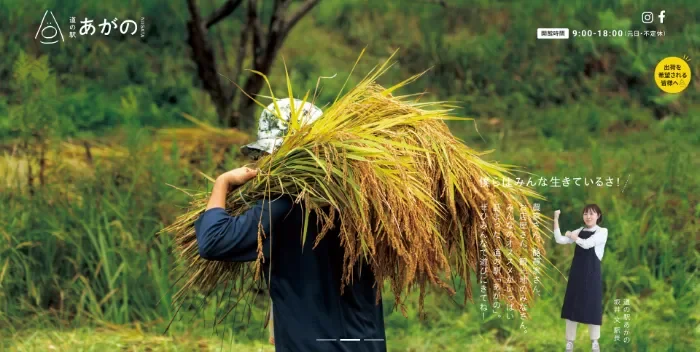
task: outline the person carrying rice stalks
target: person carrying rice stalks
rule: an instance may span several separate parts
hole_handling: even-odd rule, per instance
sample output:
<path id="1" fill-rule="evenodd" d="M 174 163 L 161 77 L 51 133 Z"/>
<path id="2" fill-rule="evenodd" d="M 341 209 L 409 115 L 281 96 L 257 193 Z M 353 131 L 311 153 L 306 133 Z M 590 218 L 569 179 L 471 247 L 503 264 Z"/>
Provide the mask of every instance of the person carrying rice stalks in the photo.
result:
<path id="1" fill-rule="evenodd" d="M 228 188 L 240 186 L 256 176 L 258 171 L 247 167 L 241 167 L 222 174 L 216 179 L 206 210 L 195 222 L 195 227 L 200 256 L 205 260 L 228 261 L 254 261 L 258 255 L 258 235 L 259 225 L 268 236 L 263 240 L 264 273 L 269 275 L 269 285 L 272 302 L 272 331 L 270 339 L 278 351 L 386 351 L 382 301 L 375 304 L 377 293 L 374 275 L 365 263 L 360 263 L 354 271 L 353 284 L 345 288 L 343 295 L 339 291 L 343 270 L 343 248 L 340 244 L 339 225 L 326 233 L 324 241 L 313 247 L 321 228 L 316 226 L 316 215 L 311 213 L 306 243 L 300 243 L 304 213 L 301 205 L 288 196 L 259 201 L 248 210 L 237 216 L 231 216 L 225 211 Z M 256 159 L 278 147 L 287 131 L 287 123 L 278 119 L 272 114 L 276 107 L 272 104 L 260 115 L 258 140 L 242 148 L 243 153 Z M 309 103 L 304 103 L 303 110 L 310 124 L 321 115 L 321 110 Z M 290 99 L 276 101 L 282 117 L 288 120 L 291 113 Z M 302 107 L 302 101 L 296 99 L 296 108 Z M 339 341 L 345 339 L 359 339 L 359 341 Z"/>
<path id="2" fill-rule="evenodd" d="M 187 265 L 187 280 L 174 300 L 193 288 L 214 293 L 221 284 L 259 282 L 261 270 L 269 278 L 277 350 L 324 351 L 386 350 L 381 297 L 385 286 L 391 291 L 395 305 L 406 316 L 405 301 L 411 291 L 418 289 L 418 313 L 423 313 L 423 302 L 431 287 L 454 296 L 458 287 L 463 290 L 464 304 L 472 298 L 471 274 L 481 273 L 481 300 L 505 302 L 503 306 L 526 319 L 534 297 L 536 265 L 535 254 L 545 254 L 536 211 L 528 198 L 543 198 L 511 177 L 510 166 L 486 161 L 452 134 L 445 120 L 466 120 L 449 115 L 453 108 L 444 102 L 420 102 L 410 95 L 395 95 L 397 90 L 420 77 L 421 73 L 386 89 L 375 82 L 389 67 L 390 58 L 321 112 L 295 99 L 287 76 L 289 100 L 279 101 L 272 95 L 274 109 L 255 100 L 266 111 L 260 119 L 261 137 L 271 140 L 247 146 L 243 151 L 258 158 L 256 170 L 235 169 L 218 177 L 211 197 L 199 195 L 191 203 L 192 209 L 162 231 L 175 233 L 175 249 Z M 287 131 L 267 133 L 271 127 Z M 234 192 L 226 192 L 230 186 L 239 186 Z"/>

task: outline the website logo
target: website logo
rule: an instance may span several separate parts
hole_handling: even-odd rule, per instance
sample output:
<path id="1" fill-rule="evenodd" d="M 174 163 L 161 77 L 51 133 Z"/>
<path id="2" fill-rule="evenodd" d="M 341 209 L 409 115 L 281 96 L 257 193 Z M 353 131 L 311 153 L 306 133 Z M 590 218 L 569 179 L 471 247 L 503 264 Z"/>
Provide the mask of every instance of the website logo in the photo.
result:
<path id="1" fill-rule="evenodd" d="M 115 35 L 134 36 L 140 31 L 140 38 L 144 38 L 146 33 L 145 17 L 140 17 L 140 24 L 135 20 L 114 18 L 110 20 L 102 17 L 101 21 L 94 18 L 85 17 L 82 20 L 73 16 L 68 16 L 69 39 L 78 40 L 82 38 L 98 35 L 105 36 Z M 53 44 L 58 43 L 60 35 L 60 40 L 65 42 L 64 36 L 56 18 L 51 11 L 47 10 L 43 17 L 38 30 L 35 35 L 35 39 L 41 38 L 40 42 L 43 44 Z"/>
<path id="2" fill-rule="evenodd" d="M 62 33 L 57 21 L 55 17 L 51 11 L 47 10 L 44 15 L 34 38 L 37 39 L 41 33 L 42 40 L 40 42 L 43 44 L 54 44 L 59 41 L 57 36 L 60 35 L 61 41 L 65 41 Z M 51 16 L 47 20 L 47 14 Z"/>

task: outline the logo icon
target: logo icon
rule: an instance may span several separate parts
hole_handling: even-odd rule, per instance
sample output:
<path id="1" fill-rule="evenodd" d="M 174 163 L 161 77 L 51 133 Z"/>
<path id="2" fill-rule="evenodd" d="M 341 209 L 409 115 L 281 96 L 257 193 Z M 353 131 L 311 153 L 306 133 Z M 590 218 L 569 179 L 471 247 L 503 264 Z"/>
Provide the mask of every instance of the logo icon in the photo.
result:
<path id="1" fill-rule="evenodd" d="M 35 36 L 36 40 L 41 32 L 42 39 L 40 42 L 43 44 L 54 44 L 58 42 L 57 35 L 60 35 L 61 41 L 64 41 L 64 38 L 55 17 L 51 11 L 47 10 L 44 15 L 38 30 Z M 50 14 L 51 17 L 47 20 L 47 14 Z M 44 22 L 46 19 L 46 26 L 44 26 Z M 50 20 L 53 19 L 53 22 Z"/>
<path id="2" fill-rule="evenodd" d="M 652 12 L 643 12 L 642 15 L 642 22 L 647 24 L 649 23 L 653 23 L 654 15 Z"/>
<path id="3" fill-rule="evenodd" d="M 659 17 L 659 21 L 660 23 L 664 23 L 665 14 L 665 10 L 662 10 L 658 16 Z"/>

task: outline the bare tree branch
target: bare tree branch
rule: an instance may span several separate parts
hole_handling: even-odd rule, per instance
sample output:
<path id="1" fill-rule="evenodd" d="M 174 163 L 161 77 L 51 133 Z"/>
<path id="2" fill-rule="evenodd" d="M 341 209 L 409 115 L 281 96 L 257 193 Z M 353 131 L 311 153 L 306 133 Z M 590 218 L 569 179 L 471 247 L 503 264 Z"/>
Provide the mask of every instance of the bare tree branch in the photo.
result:
<path id="1" fill-rule="evenodd" d="M 257 0 L 248 0 L 248 20 L 252 29 L 253 35 L 253 48 L 252 50 L 254 58 L 253 59 L 253 66 L 257 68 L 263 60 L 262 54 L 264 51 L 267 44 L 263 36 L 263 32 L 262 27 L 259 20 L 257 10 Z"/>
<path id="2" fill-rule="evenodd" d="M 215 24 L 235 11 L 242 2 L 242 0 L 227 0 L 226 3 L 216 10 L 207 18 L 205 27 L 208 29 Z"/>
<path id="3" fill-rule="evenodd" d="M 262 72 L 267 72 L 271 66 L 272 61 L 278 50 L 281 45 L 283 39 L 286 35 L 284 32 L 284 25 L 285 21 L 283 15 L 291 1 L 289 0 L 276 0 L 273 13 L 270 20 L 268 32 L 266 38 L 266 44 L 264 48 L 265 53 L 264 54 L 263 59 L 258 70 L 266 70 Z"/>
<path id="4" fill-rule="evenodd" d="M 189 11 L 191 16 L 192 21 L 196 23 L 201 23 L 201 17 L 199 13 L 199 11 L 196 4 L 194 0 L 187 0 L 188 8 Z"/>
<path id="5" fill-rule="evenodd" d="M 243 63 L 245 59 L 247 53 L 248 41 L 252 33 L 253 26 L 250 18 L 248 18 L 245 25 L 242 29 L 239 42 L 238 53 L 236 61 L 236 67 L 231 78 L 234 82 L 238 82 L 243 68 Z M 241 91 L 237 88 L 233 88 L 232 95 L 232 99 L 231 103 L 234 104 L 236 103 L 240 95 Z M 237 110 L 233 112 L 235 116 L 230 117 L 233 119 L 240 119 L 240 117 Z M 253 47 L 253 52 L 255 49 Z"/>
<path id="6" fill-rule="evenodd" d="M 239 43 L 238 53 L 236 63 L 236 68 L 232 77 L 235 83 L 238 81 L 246 55 L 248 42 L 253 27 L 249 17 L 245 25 L 242 30 L 240 38 Z"/>
<path id="7" fill-rule="evenodd" d="M 237 89 L 232 89 L 218 76 L 215 53 L 208 37 L 208 30 L 235 11 L 242 4 L 244 0 L 228 0 L 220 7 L 214 11 L 204 21 L 194 0 L 186 0 L 191 17 L 187 24 L 188 36 L 187 41 L 192 50 L 192 56 L 197 68 L 197 72 L 203 87 L 208 93 L 216 107 L 220 120 L 230 127 L 246 128 L 245 123 L 250 122 L 254 101 L 242 97 Z M 239 82 L 242 74 L 242 67 L 247 55 L 252 55 L 254 69 L 266 75 L 270 73 L 275 58 L 290 30 L 321 0 L 307 0 L 300 4 L 292 14 L 284 16 L 293 0 L 274 0 L 273 8 L 267 30 L 262 27 L 257 0 L 247 0 L 247 19 L 241 33 L 235 68 L 230 78 L 234 82 Z M 257 94 L 264 85 L 264 80 L 259 75 L 251 73 L 244 78 L 243 91 L 252 95 Z M 229 64 L 222 45 L 222 54 L 225 64 Z M 248 53 L 249 42 L 252 35 L 252 53 Z M 218 37 L 218 44 L 222 44 L 221 37 Z"/>
<path id="8" fill-rule="evenodd" d="M 229 63 L 227 51 L 224 42 L 221 31 L 217 31 L 211 30 L 212 34 L 216 37 L 211 41 L 213 42 L 215 41 L 217 47 L 216 49 L 221 53 L 223 60 L 224 65 L 221 69 L 226 76 L 230 78 L 232 73 L 230 68 L 228 64 Z M 231 87 L 222 80 L 223 85 L 227 91 Z M 208 2 L 211 7 L 215 7 L 214 0 L 208 0 Z M 220 12 L 221 8 L 210 15 L 210 19 L 214 14 L 216 12 Z M 205 28 L 209 29 L 209 27 L 205 25 Z M 209 21 L 205 21 L 206 24 Z M 206 33 L 209 35 L 209 31 Z M 224 7 L 227 5 L 225 3 Z"/>
<path id="9" fill-rule="evenodd" d="M 205 90 L 210 94 L 212 101 L 215 105 L 220 119 L 224 119 L 230 115 L 231 106 L 230 97 L 230 92 L 226 91 L 216 71 L 215 55 L 206 36 L 206 29 L 203 24 L 199 11 L 194 0 L 188 0 L 187 3 L 191 18 L 187 23 L 188 35 L 187 41 L 192 50 L 192 56 L 197 68 L 198 75 Z"/>
<path id="10" fill-rule="evenodd" d="M 284 32 L 288 33 L 295 26 L 297 22 L 309 12 L 315 6 L 321 1 L 319 0 L 308 0 L 300 6 L 296 12 L 289 16 L 287 20 L 286 20 Z"/>
<path id="11" fill-rule="evenodd" d="M 271 32 L 284 21 L 283 14 L 286 10 L 288 6 L 291 1 L 289 0 L 275 0 L 275 4 L 273 8 L 273 11 L 268 28 L 268 33 Z"/>
<path id="12" fill-rule="evenodd" d="M 319 0 L 307 0 L 290 18 L 290 20 L 285 20 L 284 14 L 291 2 L 290 0 L 275 0 L 275 2 L 266 37 L 264 46 L 255 46 L 256 53 L 254 66 L 256 70 L 266 74 L 270 72 L 276 56 L 284 40 L 293 26 L 319 2 Z M 244 91 L 250 94 L 256 94 L 263 87 L 264 81 L 259 75 L 251 74 L 247 78 L 243 87 Z M 252 109 L 255 103 L 250 99 L 242 99 L 238 104 L 238 112 L 243 116 L 248 116 L 252 114 Z M 257 53 L 261 48 L 265 52 Z"/>

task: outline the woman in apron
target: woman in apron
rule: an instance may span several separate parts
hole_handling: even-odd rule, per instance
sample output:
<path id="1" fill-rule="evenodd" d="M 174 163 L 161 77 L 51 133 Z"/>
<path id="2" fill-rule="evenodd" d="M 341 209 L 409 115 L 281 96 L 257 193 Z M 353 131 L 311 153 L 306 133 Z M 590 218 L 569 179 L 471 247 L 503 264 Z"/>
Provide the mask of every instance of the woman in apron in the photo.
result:
<path id="1" fill-rule="evenodd" d="M 573 231 L 568 231 L 562 237 L 558 222 L 560 210 L 556 210 L 554 216 L 554 234 L 557 244 L 575 244 L 576 248 L 569 273 L 567 288 L 561 312 L 561 317 L 566 323 L 566 336 L 567 342 L 566 351 L 573 351 L 573 345 L 576 335 L 577 323 L 588 324 L 590 337 L 592 342 L 592 351 L 600 351 L 598 340 L 600 336 L 600 327 L 602 323 L 602 285 L 601 264 L 608 233 L 607 229 L 599 226 L 603 219 L 602 210 L 595 204 L 589 204 L 584 207 L 582 214 L 585 226 Z"/>

